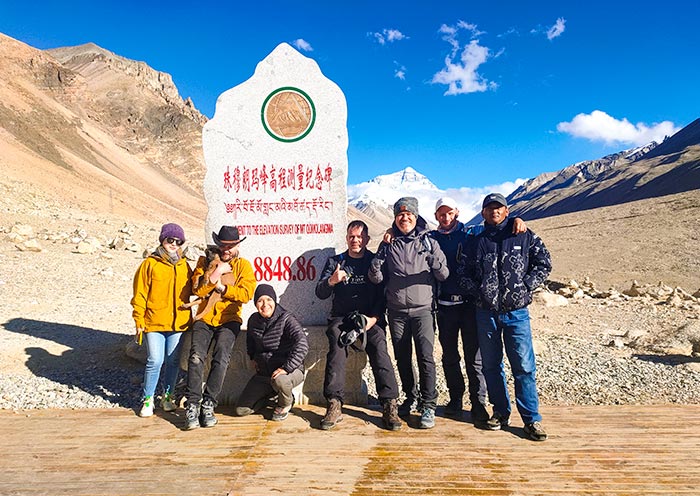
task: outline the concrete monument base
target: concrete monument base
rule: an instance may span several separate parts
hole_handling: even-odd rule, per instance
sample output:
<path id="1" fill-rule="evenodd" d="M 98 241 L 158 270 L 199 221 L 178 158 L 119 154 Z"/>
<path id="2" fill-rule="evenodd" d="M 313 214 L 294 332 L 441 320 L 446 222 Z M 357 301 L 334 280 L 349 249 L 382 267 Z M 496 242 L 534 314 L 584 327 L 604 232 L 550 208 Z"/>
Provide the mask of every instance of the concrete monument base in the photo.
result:
<path id="1" fill-rule="evenodd" d="M 326 406 L 326 401 L 323 395 L 324 376 L 328 343 L 325 333 L 325 326 L 307 326 L 306 330 L 309 344 L 309 351 L 305 361 L 306 378 L 301 387 L 301 395 L 295 394 L 297 403 Z M 240 394 L 254 372 L 252 364 L 246 352 L 246 334 L 244 329 L 238 337 L 233 349 L 229 368 L 219 400 L 219 404 L 230 405 L 235 405 Z M 361 406 L 368 405 L 368 395 L 367 386 L 362 377 L 362 372 L 367 363 L 367 355 L 363 352 L 351 351 L 346 366 L 345 403 Z M 146 358 L 146 347 L 137 345 L 131 340 L 127 347 L 127 355 L 145 364 Z M 191 333 L 187 331 L 182 338 L 181 367 L 186 371 L 191 339 Z"/>

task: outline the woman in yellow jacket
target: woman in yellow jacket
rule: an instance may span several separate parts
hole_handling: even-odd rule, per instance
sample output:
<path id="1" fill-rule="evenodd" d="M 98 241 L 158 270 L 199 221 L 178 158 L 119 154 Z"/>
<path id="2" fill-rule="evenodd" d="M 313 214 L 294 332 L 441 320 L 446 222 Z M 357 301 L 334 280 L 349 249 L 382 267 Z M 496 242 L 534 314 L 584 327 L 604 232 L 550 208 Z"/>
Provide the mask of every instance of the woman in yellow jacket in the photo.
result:
<path id="1" fill-rule="evenodd" d="M 192 272 L 180 248 L 185 241 L 184 231 L 179 225 L 170 223 L 162 226 L 159 238 L 160 244 L 156 250 L 140 264 L 134 278 L 134 295 L 131 301 L 136 329 L 137 340 L 140 344 L 145 334 L 148 355 L 144 376 L 142 404 L 139 415 L 144 418 L 153 415 L 155 391 L 159 381 L 161 368 L 165 362 L 161 406 L 164 411 L 174 411 L 176 407 L 173 395 L 179 369 L 179 345 L 182 332 L 188 329 L 191 319 L 191 311 L 180 309 L 181 305 L 189 301 L 191 293 L 191 280 Z"/>

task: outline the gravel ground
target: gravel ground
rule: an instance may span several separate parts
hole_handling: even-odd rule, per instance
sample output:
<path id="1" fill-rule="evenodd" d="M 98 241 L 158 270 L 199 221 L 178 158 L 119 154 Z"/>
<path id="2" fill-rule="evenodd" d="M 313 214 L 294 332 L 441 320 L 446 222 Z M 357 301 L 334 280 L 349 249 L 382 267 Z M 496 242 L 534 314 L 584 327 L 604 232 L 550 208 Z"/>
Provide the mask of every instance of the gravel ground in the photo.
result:
<path id="1" fill-rule="evenodd" d="M 83 408 L 137 407 L 144 366 L 125 356 L 124 350 L 133 333 L 130 305 L 132 275 L 142 259 L 141 253 L 105 248 L 123 226 L 120 222 L 97 219 L 82 214 L 78 218 L 57 215 L 49 228 L 36 229 L 42 252 L 22 252 L 7 237 L 17 215 L 3 225 L 0 215 L 0 291 L 5 301 L 0 307 L 0 343 L 4 356 L 0 366 L 0 409 Z M 569 300 L 569 305 L 549 308 L 534 303 L 531 308 L 538 365 L 538 386 L 543 405 L 589 405 L 686 403 L 700 405 L 700 358 L 693 354 L 693 341 L 700 343 L 698 308 L 682 309 L 637 297 L 625 301 L 593 299 Z M 74 253 L 75 244 L 64 237 L 80 230 L 102 241 L 103 248 L 90 255 Z M 127 229 L 142 247 L 157 236 L 157 225 Z M 438 345 L 436 351 L 440 403 L 447 402 L 446 388 L 439 361 L 441 352 Z M 374 391 L 371 374 L 368 368 L 364 373 L 370 394 Z M 23 221 L 30 224 L 37 219 L 28 218 Z"/>

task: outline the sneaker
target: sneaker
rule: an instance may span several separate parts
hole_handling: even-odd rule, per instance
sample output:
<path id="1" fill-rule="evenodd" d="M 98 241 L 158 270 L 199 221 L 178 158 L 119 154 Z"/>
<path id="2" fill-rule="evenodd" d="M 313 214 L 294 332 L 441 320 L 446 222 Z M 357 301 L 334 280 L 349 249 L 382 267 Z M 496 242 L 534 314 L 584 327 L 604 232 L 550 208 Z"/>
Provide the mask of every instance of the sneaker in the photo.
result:
<path id="1" fill-rule="evenodd" d="M 152 396 L 147 396 L 143 401 L 139 414 L 140 417 L 151 417 L 154 413 L 154 404 Z"/>
<path id="2" fill-rule="evenodd" d="M 458 418 L 462 416 L 462 402 L 460 401 L 450 400 L 444 409 L 444 415 L 448 417 Z"/>
<path id="3" fill-rule="evenodd" d="M 435 425 L 435 410 L 429 407 L 425 407 L 421 413 L 420 426 L 421 429 L 432 429 Z"/>
<path id="4" fill-rule="evenodd" d="M 548 436 L 542 425 L 540 421 L 536 421 L 536 422 L 525 424 L 524 428 L 524 432 L 531 440 L 536 441 L 545 441 L 548 437 Z"/>
<path id="5" fill-rule="evenodd" d="M 218 421 L 214 414 L 214 403 L 210 400 L 205 400 L 201 406 L 201 410 L 199 416 L 199 422 L 201 426 L 206 428 L 215 426 Z"/>
<path id="6" fill-rule="evenodd" d="M 398 414 L 397 399 L 390 399 L 383 402 L 383 414 L 382 419 L 384 427 L 388 430 L 393 431 L 397 431 L 401 429 L 401 420 Z"/>
<path id="7" fill-rule="evenodd" d="M 177 406 L 171 393 L 166 392 L 161 399 L 161 403 L 160 404 L 162 409 L 166 412 L 171 412 L 176 410 Z"/>
<path id="8" fill-rule="evenodd" d="M 199 418 L 200 412 L 200 408 L 198 404 L 188 402 L 185 413 L 185 419 L 186 421 L 184 430 L 192 430 L 198 428 L 200 425 Z"/>
<path id="9" fill-rule="evenodd" d="M 273 414 L 271 420 L 279 422 L 279 421 L 283 421 L 287 418 L 292 407 L 291 406 L 283 407 L 278 406 L 274 409 Z"/>
<path id="10" fill-rule="evenodd" d="M 419 407 L 417 399 L 411 399 L 407 398 L 398 408 L 398 415 L 401 417 L 409 416 L 412 413 L 417 413 Z"/>
<path id="11" fill-rule="evenodd" d="M 494 412 L 493 416 L 486 422 L 486 430 L 500 430 L 505 427 L 510 425 L 510 420 L 509 416 L 504 416 L 497 412 Z"/>
<path id="12" fill-rule="evenodd" d="M 329 399 L 329 401 L 326 413 L 324 417 L 321 421 L 321 430 L 329 430 L 335 427 L 339 423 L 343 420 L 342 411 L 342 406 L 341 401 L 335 398 Z"/>

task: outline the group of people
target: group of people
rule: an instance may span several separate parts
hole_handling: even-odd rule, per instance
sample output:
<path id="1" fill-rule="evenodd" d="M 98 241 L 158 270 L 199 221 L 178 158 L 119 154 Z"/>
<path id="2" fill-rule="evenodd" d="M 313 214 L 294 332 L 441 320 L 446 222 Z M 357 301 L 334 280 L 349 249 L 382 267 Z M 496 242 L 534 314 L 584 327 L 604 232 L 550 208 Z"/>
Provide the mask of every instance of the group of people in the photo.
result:
<path id="1" fill-rule="evenodd" d="M 542 241 L 519 218 L 510 218 L 507 201 L 500 193 L 487 194 L 482 205 L 483 225 L 466 227 L 460 220 L 455 200 L 443 197 L 434 206 L 438 229 L 430 230 L 413 197 L 403 197 L 394 204 L 394 222 L 384 235 L 375 255 L 367 247 L 370 240 L 367 224 L 359 220 L 351 221 L 346 230 L 347 250 L 327 260 L 315 288 L 316 298 L 333 298 L 326 333 L 328 345 L 323 392 L 328 404 L 320 426 L 327 431 L 342 421 L 346 362 L 353 349 L 367 352 L 382 410 L 382 423 L 387 430 L 400 430 L 403 418 L 418 412 L 420 429 L 434 428 L 437 399 L 434 341 L 437 332 L 442 350 L 442 363 L 449 393 L 444 415 L 457 418 L 463 414 L 464 396 L 468 391 L 472 423 L 481 429 L 498 430 L 510 425 L 511 406 L 503 362 L 504 347 L 513 373 L 517 409 L 523 420 L 526 437 L 543 442 L 548 436 L 542 425 L 535 376 L 535 363 L 528 308 L 534 290 L 545 281 L 552 268 L 550 256 Z M 248 320 L 246 339 L 247 352 L 256 371 L 241 394 L 234 412 L 242 416 L 263 410 L 276 395 L 272 420 L 286 420 L 294 401 L 292 390 L 304 381 L 304 359 L 309 349 L 306 335 L 295 317 L 278 304 L 273 287 L 256 283 L 251 264 L 238 254 L 239 236 L 236 226 L 224 226 L 212 236 L 222 264 L 216 271 L 207 271 L 206 257 L 201 257 L 194 272 L 189 269 L 180 249 L 185 240 L 183 229 L 173 223 L 162 226 L 159 248 L 141 264 L 135 277 L 133 305 L 137 336 L 145 334 L 148 352 L 143 389 L 142 417 L 152 415 L 154 397 L 161 367 L 165 364 L 161 405 L 165 411 L 174 410 L 173 392 L 178 371 L 179 339 L 181 332 L 191 327 L 192 337 L 188 361 L 185 430 L 216 425 L 215 411 L 234 343 L 241 329 L 241 307 L 252 298 L 257 310 Z M 181 307 L 193 294 L 206 300 L 216 292 L 221 297 L 208 312 L 191 324 L 189 311 Z M 404 399 L 399 405 L 399 388 L 387 344 L 387 323 Z M 213 347 L 208 377 L 203 376 L 209 348 Z M 459 343 L 460 335 L 467 381 L 462 373 Z M 417 373 L 412 359 L 415 346 Z"/>

